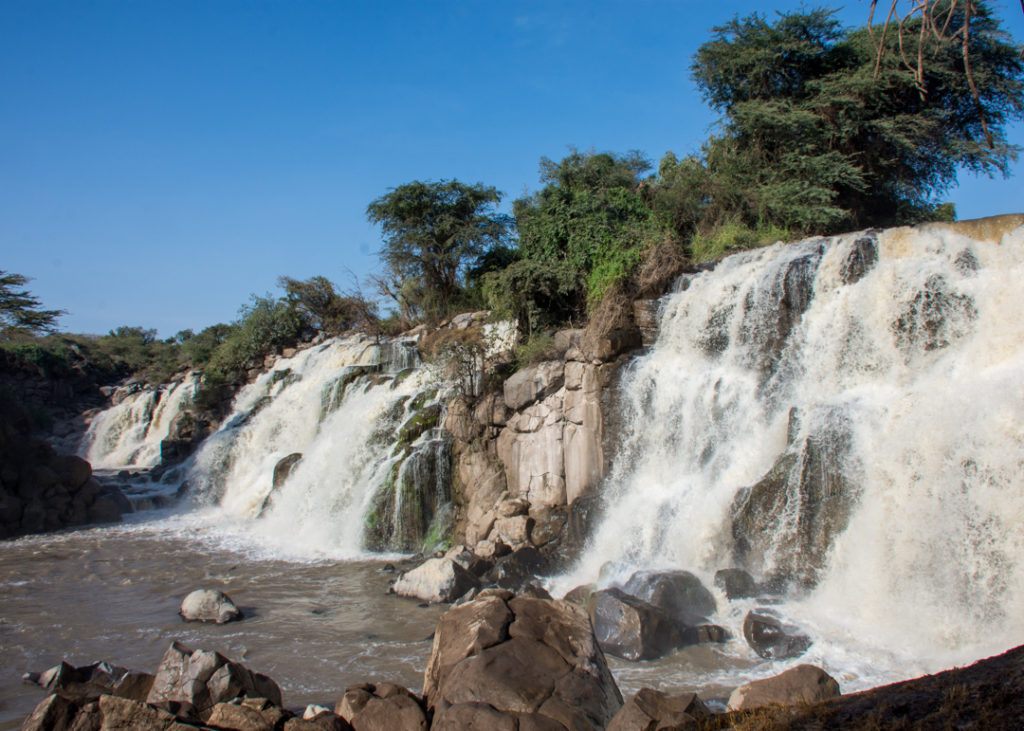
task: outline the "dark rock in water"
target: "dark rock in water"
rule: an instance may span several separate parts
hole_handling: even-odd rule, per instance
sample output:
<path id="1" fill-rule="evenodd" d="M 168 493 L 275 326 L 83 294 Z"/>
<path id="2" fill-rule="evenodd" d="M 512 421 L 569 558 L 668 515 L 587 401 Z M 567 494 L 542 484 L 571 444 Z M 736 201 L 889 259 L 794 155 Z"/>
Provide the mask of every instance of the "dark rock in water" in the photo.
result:
<path id="1" fill-rule="evenodd" d="M 734 557 L 737 563 L 756 571 L 771 567 L 780 574 L 805 586 L 814 586 L 825 563 L 834 538 L 845 529 L 860 492 L 858 463 L 851 458 L 852 430 L 849 416 L 842 407 L 833 407 L 805 415 L 802 430 L 806 435 L 778 459 L 770 471 L 754 485 L 739 492 L 733 506 Z"/>
<path id="2" fill-rule="evenodd" d="M 853 243 L 847 256 L 840 267 L 840 278 L 843 284 L 849 285 L 855 283 L 864 277 L 878 260 L 877 235 L 871 231 L 868 235 L 857 238 Z"/>
<path id="3" fill-rule="evenodd" d="M 798 629 L 790 625 L 785 625 L 772 610 L 762 608 L 748 612 L 744 621 L 743 634 L 750 647 L 759 655 L 767 659 L 777 660 L 800 656 L 813 644 L 808 636 L 798 633 Z"/>
<path id="4" fill-rule="evenodd" d="M 838 682 L 821 668 L 811 665 L 803 664 L 770 678 L 750 682 L 740 686 L 731 695 L 728 702 L 728 711 L 746 710 L 776 704 L 808 704 L 841 695 Z"/>
<path id="5" fill-rule="evenodd" d="M 241 619 L 243 614 L 227 595 L 220 591 L 208 589 L 200 589 L 192 592 L 183 600 L 179 613 L 185 621 L 215 622 L 220 624 Z"/>
<path id="6" fill-rule="evenodd" d="M 470 722 L 485 724 L 479 728 L 500 729 L 550 728 L 603 729 L 621 705 L 621 698 L 584 610 L 567 602 L 522 597 L 510 599 L 491 594 L 451 610 L 438 623 L 432 654 L 424 679 L 424 694 L 428 707 L 434 714 L 434 728 L 467 728 Z"/>
<path id="7" fill-rule="evenodd" d="M 972 299 L 966 295 L 956 293 L 941 274 L 930 276 L 911 301 L 904 303 L 896 320 L 891 324 L 897 346 L 909 360 L 916 352 L 927 352 L 943 348 L 966 334 L 977 317 L 977 310 Z"/>
<path id="8" fill-rule="evenodd" d="M 607 726 L 607 731 L 635 731 L 639 729 L 663 729 L 686 728 L 695 724 L 698 719 L 709 717 L 712 713 L 695 693 L 689 693 L 673 696 L 648 688 L 643 688 L 630 698 Z"/>
<path id="9" fill-rule="evenodd" d="M 697 577 L 688 571 L 678 570 L 674 571 L 641 571 L 633 574 L 624 587 L 626 592 L 660 608 L 681 624 L 690 625 L 701 624 L 716 611 L 716 603 L 713 596 Z"/>
<path id="10" fill-rule="evenodd" d="M 728 641 L 731 637 L 730 633 L 724 628 L 718 625 L 710 624 L 704 624 L 685 628 L 681 631 L 681 645 L 688 645 L 714 643 L 723 643 Z"/>
<path id="11" fill-rule="evenodd" d="M 590 583 L 574 587 L 562 598 L 566 601 L 585 607 L 590 597 L 596 590 L 596 584 Z"/>
<path id="12" fill-rule="evenodd" d="M 660 608 L 615 588 L 610 588 L 593 593 L 586 606 L 600 647 L 604 652 L 632 661 L 658 658 L 682 644 L 681 627 L 676 620 Z"/>
<path id="13" fill-rule="evenodd" d="M 559 565 L 568 565 L 580 555 L 595 526 L 599 524 L 603 511 L 603 504 L 599 496 L 582 496 L 575 499 L 568 507 L 567 520 L 561 534 L 561 540 L 557 542 L 557 552 L 553 557 L 554 562 Z"/>
<path id="14" fill-rule="evenodd" d="M 258 511 L 257 517 L 262 516 L 265 512 L 273 507 L 274 502 L 274 498 L 277 492 L 284 484 L 294 469 L 302 459 L 302 453 L 295 452 L 285 457 L 278 461 L 273 470 L 272 485 L 271 489 L 264 500 Z"/>
<path id="15" fill-rule="evenodd" d="M 739 568 L 730 568 L 717 571 L 714 578 L 714 584 L 725 592 L 727 599 L 732 600 L 756 596 L 759 590 L 755 581 L 749 573 Z"/>
<path id="16" fill-rule="evenodd" d="M 501 588 L 517 591 L 541 574 L 548 568 L 548 561 L 537 549 L 531 546 L 524 546 L 497 560 L 493 568 L 485 575 L 485 579 Z"/>
<path id="17" fill-rule="evenodd" d="M 980 268 L 980 263 L 971 248 L 966 248 L 958 254 L 953 263 L 958 272 L 966 276 L 969 276 L 977 272 Z"/>

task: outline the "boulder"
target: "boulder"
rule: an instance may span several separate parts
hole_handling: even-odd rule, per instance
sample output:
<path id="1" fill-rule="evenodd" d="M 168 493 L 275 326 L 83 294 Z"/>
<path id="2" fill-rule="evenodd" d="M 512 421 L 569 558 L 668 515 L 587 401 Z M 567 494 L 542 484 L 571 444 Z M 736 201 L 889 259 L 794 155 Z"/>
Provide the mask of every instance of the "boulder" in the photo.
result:
<path id="1" fill-rule="evenodd" d="M 238 703 L 220 703 L 214 706 L 206 722 L 209 726 L 232 731 L 273 731 L 291 714 L 265 701 L 261 703 L 242 702 Z"/>
<path id="2" fill-rule="evenodd" d="M 803 654 L 812 643 L 809 637 L 800 633 L 796 627 L 786 624 L 770 609 L 759 608 L 749 612 L 744 620 L 743 631 L 744 637 L 752 649 L 763 658 L 774 660 L 790 658 Z"/>
<path id="3" fill-rule="evenodd" d="M 451 559 L 442 557 L 429 559 L 416 568 L 401 575 L 391 589 L 398 595 L 415 598 L 432 603 L 453 602 L 468 591 L 480 587 L 480 582 L 478 578 Z"/>
<path id="4" fill-rule="evenodd" d="M 193 651 L 173 641 L 162 660 L 150 691 L 146 699 L 146 703 L 175 709 L 183 704 L 201 717 L 208 715 L 216 704 L 242 697 L 267 699 L 272 705 L 281 706 L 281 692 L 275 682 L 267 677 L 253 672 L 241 665 L 230 661 L 219 653 L 201 650 Z"/>
<path id="5" fill-rule="evenodd" d="M 195 621 L 214 622 L 221 624 L 242 618 L 242 613 L 227 595 L 217 590 L 205 589 L 198 589 L 186 596 L 181 605 L 179 613 L 185 621 Z"/>
<path id="6" fill-rule="evenodd" d="M 607 731 L 642 731 L 683 727 L 694 724 L 697 720 L 711 715 L 710 711 L 696 694 L 692 693 L 670 696 L 662 692 L 648 688 L 643 688 L 627 701 L 607 727 Z"/>
<path id="7" fill-rule="evenodd" d="M 498 592 L 483 592 L 487 595 L 449 611 L 439 621 L 430 660 L 424 678 L 424 695 L 428 707 L 435 715 L 435 728 L 487 728 L 540 728 L 603 729 L 621 705 L 621 697 L 583 609 L 567 602 L 524 597 L 512 598 Z"/>
<path id="8" fill-rule="evenodd" d="M 738 568 L 728 568 L 717 571 L 714 578 L 714 585 L 723 590 L 728 600 L 732 600 L 756 596 L 758 592 L 758 587 L 752 576 L 747 572 Z"/>
<path id="9" fill-rule="evenodd" d="M 420 705 L 409 693 L 397 694 L 384 698 L 373 696 L 349 721 L 354 731 L 425 731 L 428 727 L 426 716 Z"/>
<path id="10" fill-rule="evenodd" d="M 503 388 L 504 400 L 509 409 L 516 411 L 558 390 L 564 384 L 564 361 L 548 361 L 524 368 L 505 380 Z"/>
<path id="11" fill-rule="evenodd" d="M 657 658 L 682 645 L 681 628 L 677 622 L 660 608 L 615 588 L 593 592 L 586 606 L 600 647 L 604 651 L 627 660 L 645 660 Z"/>
<path id="12" fill-rule="evenodd" d="M 40 674 L 30 673 L 25 676 L 25 680 L 38 684 L 50 693 L 59 694 L 66 698 L 78 700 L 97 699 L 100 695 L 107 694 L 143 702 L 146 698 L 154 680 L 154 675 L 130 670 L 104 662 L 74 668 L 67 661 Z"/>
<path id="13" fill-rule="evenodd" d="M 677 570 L 673 571 L 642 571 L 634 573 L 624 586 L 625 592 L 658 607 L 681 624 L 690 625 L 703 624 L 716 610 L 716 603 L 711 593 L 696 576 L 687 571 Z"/>
<path id="14" fill-rule="evenodd" d="M 735 689 L 730 696 L 728 703 L 728 711 L 747 710 L 773 704 L 791 705 L 812 703 L 841 695 L 837 681 L 820 668 L 812 665 L 803 664 L 770 678 L 749 682 Z"/>
<path id="15" fill-rule="evenodd" d="M 517 591 L 527 584 L 532 582 L 538 575 L 546 570 L 548 565 L 547 559 L 533 546 L 524 546 L 496 560 L 494 567 L 484 576 L 487 580 L 501 588 Z"/>

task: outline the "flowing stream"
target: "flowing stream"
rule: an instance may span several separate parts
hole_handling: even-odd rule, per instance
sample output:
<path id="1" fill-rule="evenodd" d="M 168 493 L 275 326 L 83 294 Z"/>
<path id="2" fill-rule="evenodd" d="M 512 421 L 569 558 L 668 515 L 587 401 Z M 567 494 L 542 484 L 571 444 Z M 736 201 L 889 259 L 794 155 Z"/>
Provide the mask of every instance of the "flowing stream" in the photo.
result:
<path id="1" fill-rule="evenodd" d="M 711 587 L 716 569 L 742 565 L 760 579 L 788 583 L 789 592 L 773 606 L 814 641 L 806 655 L 792 661 L 763 661 L 742 641 L 742 619 L 761 599 L 728 602 L 717 588 L 718 613 L 711 619 L 733 633 L 728 643 L 686 648 L 652 663 L 610 662 L 624 694 L 646 685 L 722 698 L 738 684 L 805 661 L 822 665 L 849 691 L 966 663 L 1024 643 L 1024 320 L 1024 226 L 988 243 L 942 227 L 871 232 L 776 246 L 728 257 L 712 271 L 689 276 L 664 301 L 656 345 L 629 365 L 620 389 L 623 430 L 611 473 L 604 483 L 605 515 L 575 569 L 551 582 L 555 594 L 582 582 L 617 583 L 639 568 L 686 568 Z M 0 729 L 14 728 L 40 697 L 17 678 L 66 659 L 79 664 L 101 659 L 152 671 L 171 639 L 223 652 L 279 680 L 289 706 L 331 702 L 347 683 L 388 679 L 419 690 L 433 625 L 441 611 L 384 594 L 392 575 L 385 562 L 432 547 L 451 525 L 451 438 L 442 430 L 444 394 L 410 342 L 355 338 L 330 340 L 278 361 L 238 394 L 229 417 L 188 462 L 163 474 L 151 488 L 190 496 L 175 512 L 137 512 L 124 525 L 7 541 L 0 552 L 0 643 L 6 662 L 0 672 Z M 154 465 L 168 424 L 196 387 L 190 379 L 172 388 L 133 395 L 94 421 L 86 453 L 105 468 Z M 179 601 L 194 587 L 223 586 L 250 616 L 237 626 L 183 625 L 175 617 Z"/>

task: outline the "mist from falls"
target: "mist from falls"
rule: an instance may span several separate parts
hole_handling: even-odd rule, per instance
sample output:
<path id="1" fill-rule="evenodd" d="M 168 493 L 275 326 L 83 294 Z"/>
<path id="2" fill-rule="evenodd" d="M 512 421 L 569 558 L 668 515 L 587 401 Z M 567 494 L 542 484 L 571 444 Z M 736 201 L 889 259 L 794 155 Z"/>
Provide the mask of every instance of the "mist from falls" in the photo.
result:
<path id="1" fill-rule="evenodd" d="M 932 671 L 976 659 L 1024 642 L 1024 448 L 1024 228 L 1016 228 L 999 243 L 978 242 L 941 226 L 873 232 L 775 246 L 726 258 L 713 271 L 690 276 L 663 303 L 659 338 L 650 351 L 632 364 L 622 383 L 625 434 L 604 491 L 606 515 L 566 584 L 621 580 L 636 568 L 675 567 L 694 569 L 709 582 L 714 570 L 741 564 L 759 577 L 784 577 L 793 587 L 785 610 L 817 638 L 806 660 L 855 665 L 866 656 L 904 678 L 913 666 Z"/>
<path id="2" fill-rule="evenodd" d="M 190 373 L 180 381 L 157 388 L 141 388 L 124 396 L 118 403 L 96 415 L 90 424 L 79 449 L 80 454 L 96 469 L 116 469 L 126 467 L 150 468 L 159 464 L 161 455 L 161 443 L 167 436 L 175 418 L 190 405 L 198 384 L 198 375 Z"/>

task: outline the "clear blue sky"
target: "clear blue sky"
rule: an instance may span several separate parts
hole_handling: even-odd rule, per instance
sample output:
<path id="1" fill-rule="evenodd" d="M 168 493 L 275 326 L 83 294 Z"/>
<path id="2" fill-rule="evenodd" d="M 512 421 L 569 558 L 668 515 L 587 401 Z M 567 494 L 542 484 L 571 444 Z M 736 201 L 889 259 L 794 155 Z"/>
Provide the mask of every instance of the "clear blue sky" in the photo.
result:
<path id="1" fill-rule="evenodd" d="M 70 310 L 60 324 L 67 331 L 100 333 L 124 324 L 158 328 L 162 337 L 232 319 L 251 293 L 274 291 L 277 277 L 324 275 L 343 285 L 376 269 L 380 235 L 365 219 L 365 206 L 392 187 L 413 180 L 451 178 L 494 185 L 511 200 L 538 187 L 538 160 L 563 157 L 569 147 L 621 152 L 637 148 L 656 161 L 667 149 L 683 154 L 697 149 L 715 120 L 689 79 L 690 58 L 714 26 L 737 14 L 795 9 L 798 4 L 629 1 L 539 2 L 398 2 L 174 0 L 71 2 L 1 0 L 0 22 L 0 268 L 31 276 L 30 289 L 49 307 Z M 1024 164 L 1009 181 L 965 176 L 950 196 L 962 218 L 1024 210 Z M 1024 39 L 1024 20 L 1018 3 L 994 4 L 1014 38 Z M 851 26 L 866 21 L 868 2 L 848 0 L 839 17 Z M 1010 141 L 1024 146 L 1024 127 L 1013 127 Z"/>

